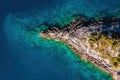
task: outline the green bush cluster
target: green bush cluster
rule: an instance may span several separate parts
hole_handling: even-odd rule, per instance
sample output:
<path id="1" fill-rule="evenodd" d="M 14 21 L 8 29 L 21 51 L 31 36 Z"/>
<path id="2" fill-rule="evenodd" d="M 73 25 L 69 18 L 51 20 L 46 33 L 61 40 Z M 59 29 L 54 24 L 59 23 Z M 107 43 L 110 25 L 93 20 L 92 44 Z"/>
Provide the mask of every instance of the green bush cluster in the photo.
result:
<path id="1" fill-rule="evenodd" d="M 119 57 L 115 57 L 113 60 L 113 64 L 116 69 L 120 63 L 120 57 L 118 56 Z"/>
<path id="2" fill-rule="evenodd" d="M 105 58 L 109 59 L 111 64 L 113 64 L 113 65 L 116 69 L 120 63 L 120 55 L 117 57 L 113 57 L 111 56 L 109 51 L 105 50 L 109 47 L 111 47 L 112 50 L 116 51 L 117 49 L 120 45 L 120 34 L 115 32 L 110 32 L 112 33 L 111 36 L 107 33 L 109 32 L 104 32 L 95 34 L 92 33 L 90 38 L 89 41 L 91 48 L 95 50 L 101 54 L 103 58 Z M 97 44 L 97 47 L 94 48 L 94 44 Z"/>

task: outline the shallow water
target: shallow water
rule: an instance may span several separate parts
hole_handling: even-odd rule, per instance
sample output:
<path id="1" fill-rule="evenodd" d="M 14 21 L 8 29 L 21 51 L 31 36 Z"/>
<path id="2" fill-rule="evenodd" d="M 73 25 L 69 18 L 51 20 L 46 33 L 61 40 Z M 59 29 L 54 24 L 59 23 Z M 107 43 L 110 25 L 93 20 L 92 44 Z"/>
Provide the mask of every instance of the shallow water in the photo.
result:
<path id="1" fill-rule="evenodd" d="M 1 27 L 0 32 L 1 45 L 0 64 L 1 64 L 0 69 L 0 80 L 111 80 L 112 78 L 106 73 L 105 73 L 97 68 L 93 65 L 80 59 L 75 53 L 73 53 L 69 47 L 60 42 L 56 42 L 53 40 L 48 41 L 39 37 L 39 33 L 31 31 L 32 30 L 26 30 L 29 28 L 34 27 L 42 23 L 46 22 L 50 24 L 57 24 L 61 26 L 65 25 L 71 22 L 72 20 L 72 16 L 81 14 L 86 16 L 89 17 L 93 17 L 96 13 L 98 16 L 99 12 L 104 12 L 110 15 L 112 15 L 118 12 L 119 10 L 119 4 L 120 0 L 115 1 L 111 0 L 105 2 L 104 0 L 63 0 L 65 1 L 61 0 L 60 1 L 56 0 L 50 1 L 51 0 L 47 0 L 43 1 L 30 1 L 27 5 L 28 1 L 22 1 L 18 2 L 12 1 L 17 4 L 13 6 L 11 2 L 6 8 L 4 5 L 0 5 L 5 8 L 6 11 L 2 12 L 5 17 L 1 17 L 2 19 L 3 27 Z M 24 4 L 21 7 L 20 4 Z M 17 9 L 13 7 L 18 7 L 18 9 Z"/>

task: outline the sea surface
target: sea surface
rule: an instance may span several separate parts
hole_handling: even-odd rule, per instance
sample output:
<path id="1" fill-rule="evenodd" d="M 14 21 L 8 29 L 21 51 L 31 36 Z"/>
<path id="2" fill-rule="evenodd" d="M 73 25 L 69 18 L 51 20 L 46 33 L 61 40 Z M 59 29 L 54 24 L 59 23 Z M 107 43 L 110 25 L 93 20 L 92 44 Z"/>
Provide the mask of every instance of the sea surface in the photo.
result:
<path id="1" fill-rule="evenodd" d="M 35 27 L 38 26 L 37 30 L 41 29 L 41 25 L 47 25 L 48 27 L 52 27 L 52 26 L 57 24 L 59 27 L 63 27 L 68 24 L 74 19 L 72 18 L 84 16 L 90 19 L 90 18 L 94 18 L 109 17 L 115 15 L 119 16 L 120 4 L 120 0 L 67 0 L 18 0 L 0 0 L 0 80 L 113 80 L 111 76 L 108 74 L 102 71 L 98 68 L 96 67 L 92 64 L 83 60 L 66 45 L 63 43 L 54 41 L 53 39 L 49 40 L 44 39 L 39 36 L 39 32 L 35 31 L 32 30 L 37 28 Z"/>

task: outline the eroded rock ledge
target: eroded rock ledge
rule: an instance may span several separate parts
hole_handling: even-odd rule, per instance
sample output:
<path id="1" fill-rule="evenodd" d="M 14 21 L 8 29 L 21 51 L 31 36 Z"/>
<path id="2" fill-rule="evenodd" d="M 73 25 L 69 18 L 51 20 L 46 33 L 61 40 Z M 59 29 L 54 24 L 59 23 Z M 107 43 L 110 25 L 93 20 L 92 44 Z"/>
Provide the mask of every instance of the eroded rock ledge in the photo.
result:
<path id="1" fill-rule="evenodd" d="M 77 54 L 81 56 L 81 58 L 89 61 L 103 70 L 111 74 L 115 80 L 120 80 L 120 64 L 117 65 L 117 68 L 115 68 L 113 64 L 109 61 L 111 60 L 100 53 L 102 52 L 100 52 L 93 48 L 93 47 L 97 48 L 100 48 L 97 46 L 99 46 L 98 44 L 94 44 L 94 40 L 93 42 L 93 46 L 92 48 L 91 45 L 90 40 L 92 35 L 90 34 L 94 34 L 96 35 L 104 32 L 108 32 L 108 34 L 107 36 L 111 37 L 110 33 L 116 32 L 119 36 L 120 32 L 120 19 L 116 19 L 112 18 L 111 19 L 95 20 L 88 20 L 84 18 L 80 18 L 82 19 L 77 19 L 73 21 L 70 25 L 65 26 L 64 28 L 56 27 L 57 26 L 47 29 L 49 30 L 43 31 L 40 32 L 40 36 L 45 38 L 50 39 L 52 38 L 56 40 L 57 41 L 62 41 L 64 42 L 72 48 Z M 113 58 L 115 58 L 115 57 L 120 55 L 120 50 L 119 52 L 120 47 L 118 44 L 117 49 L 113 50 L 114 49 L 109 49 L 109 52 L 113 52 L 116 56 L 109 55 Z M 96 41 L 100 41 L 98 40 L 96 39 Z M 106 49 L 108 48 L 106 47 L 105 47 Z"/>

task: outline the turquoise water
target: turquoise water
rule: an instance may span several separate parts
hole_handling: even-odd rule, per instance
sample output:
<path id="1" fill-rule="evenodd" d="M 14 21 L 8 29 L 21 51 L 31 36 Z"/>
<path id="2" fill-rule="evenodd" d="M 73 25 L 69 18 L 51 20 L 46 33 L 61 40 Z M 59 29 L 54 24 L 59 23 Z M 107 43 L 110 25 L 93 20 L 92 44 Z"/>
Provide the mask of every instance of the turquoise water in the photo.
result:
<path id="1" fill-rule="evenodd" d="M 46 7 L 42 9 L 36 8 L 34 10 L 34 8 L 25 12 L 20 12 L 12 14 L 9 15 L 13 15 L 15 17 L 19 17 L 19 21 L 23 24 L 30 25 L 31 27 L 35 27 L 35 26 L 43 23 L 46 22 L 53 25 L 53 24 L 57 24 L 61 26 L 65 25 L 70 22 L 72 21 L 72 17 L 74 16 L 78 16 L 80 15 L 88 17 L 86 18 L 98 17 L 98 18 L 100 17 L 111 16 L 119 13 L 120 10 L 119 5 L 120 1 L 118 0 L 114 0 L 116 1 L 111 0 L 108 2 L 109 1 L 99 0 L 79 0 L 81 1 L 77 0 L 61 0 L 61 2 L 59 1 L 57 2 L 56 0 L 56 5 L 53 6 L 49 4 L 49 6 L 46 6 Z"/>
<path id="2" fill-rule="evenodd" d="M 40 39 L 39 32 L 30 30 L 25 27 L 22 27 L 21 29 L 21 23 L 19 26 L 18 20 L 9 15 L 9 17 L 7 17 L 5 25 L 8 28 L 4 29 L 6 30 L 6 35 L 8 36 L 9 44 L 14 51 L 13 52 L 14 54 L 12 55 L 19 55 L 19 57 L 16 61 L 16 64 L 17 68 L 20 68 L 20 70 L 15 69 L 18 73 L 15 75 L 18 76 L 19 75 L 23 77 L 19 79 L 21 80 L 22 78 L 22 80 L 27 78 L 27 80 L 31 80 L 35 79 L 40 80 L 62 80 L 112 80 L 112 79 L 109 74 L 106 73 L 100 70 L 93 65 L 80 59 L 69 47 L 61 42 L 57 42 L 52 39 L 50 40 L 48 40 L 41 38 Z M 12 27 L 8 27 L 12 25 Z M 13 75 L 15 73 L 14 71 Z M 29 75 L 30 77 L 30 78 L 28 77 Z M 16 79 L 16 77 L 13 78 Z M 38 75 L 40 76 L 35 76 Z M 12 18 L 12 22 L 11 20 Z M 13 21 L 13 25 L 12 23 Z M 48 77 L 45 77 L 46 76 Z"/>
<path id="3" fill-rule="evenodd" d="M 112 80 L 111 76 L 108 74 L 95 67 L 95 66 L 88 62 L 86 62 L 80 59 L 78 55 L 77 55 L 67 46 L 61 42 L 57 42 L 53 40 L 48 40 L 44 39 L 39 36 L 39 32 L 31 30 L 36 28 L 36 26 L 43 24 L 48 25 L 49 23 L 48 27 L 52 27 L 50 25 L 54 25 L 56 24 L 62 27 L 65 25 L 69 24 L 74 18 L 83 16 L 83 15 L 87 17 L 88 18 L 99 18 L 104 17 L 110 15 L 108 16 L 116 15 L 116 13 L 118 18 L 119 16 L 119 4 L 120 0 L 113 1 L 113 0 L 106 1 L 102 0 L 74 0 L 65 0 L 63 1 L 54 1 L 55 4 L 51 4 L 47 3 L 48 6 L 44 6 L 44 8 L 34 7 L 30 9 L 25 11 L 15 12 L 8 13 L 4 19 L 4 26 L 3 30 L 6 37 L 6 41 L 5 43 L 7 47 L 9 55 L 7 59 L 10 60 L 4 72 L 1 80 L 53 80 Z M 42 28 L 41 27 L 40 25 L 38 29 Z M 41 2 L 40 5 L 44 5 Z"/>

